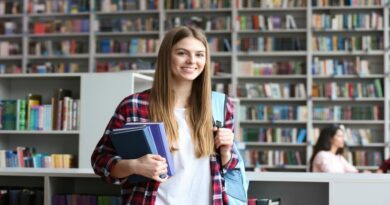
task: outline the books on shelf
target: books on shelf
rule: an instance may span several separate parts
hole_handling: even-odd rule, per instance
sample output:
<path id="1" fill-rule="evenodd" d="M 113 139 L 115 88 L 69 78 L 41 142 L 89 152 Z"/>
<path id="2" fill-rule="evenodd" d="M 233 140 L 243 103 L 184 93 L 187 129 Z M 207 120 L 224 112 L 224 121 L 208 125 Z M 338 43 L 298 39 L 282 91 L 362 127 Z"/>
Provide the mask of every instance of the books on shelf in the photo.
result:
<path id="1" fill-rule="evenodd" d="M 5 130 L 16 130 L 20 131 L 25 130 L 42 130 L 46 131 L 55 130 L 78 130 L 80 121 L 80 100 L 71 98 L 71 90 L 60 89 L 55 91 L 50 104 L 42 104 L 42 95 L 29 93 L 26 99 L 8 99 L 0 100 L 0 129 Z"/>
<path id="2" fill-rule="evenodd" d="M 75 159 L 74 155 L 70 154 L 57 154 L 37 153 L 35 148 L 33 147 L 17 146 L 15 150 L 6 150 L 4 149 L 0 150 L 0 168 L 4 168 L 8 167 L 15 168 L 25 168 L 23 167 L 32 168 L 72 168 L 77 167 L 76 159 Z"/>
<path id="3" fill-rule="evenodd" d="M 159 123 L 128 123 L 122 128 L 114 129 L 111 136 L 111 140 L 119 156 L 125 159 L 136 159 L 143 156 L 147 154 L 157 154 L 165 158 L 168 165 L 168 176 L 172 176 L 175 172 L 168 142 L 167 142 L 165 130 L 163 123 Z M 150 179 L 139 175 L 131 175 L 128 179 L 131 183 L 135 183 L 148 181 L 152 179 Z"/>

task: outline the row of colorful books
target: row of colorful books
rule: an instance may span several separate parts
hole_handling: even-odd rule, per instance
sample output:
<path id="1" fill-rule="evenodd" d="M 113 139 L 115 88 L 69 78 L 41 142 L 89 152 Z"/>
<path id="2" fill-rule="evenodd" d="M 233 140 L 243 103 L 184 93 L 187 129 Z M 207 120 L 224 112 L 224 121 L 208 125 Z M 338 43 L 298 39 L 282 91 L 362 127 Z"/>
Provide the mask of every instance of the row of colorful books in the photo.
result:
<path id="1" fill-rule="evenodd" d="M 94 27 L 96 28 L 98 32 L 124 32 L 139 31 L 137 32 L 144 31 L 156 31 L 158 32 L 159 27 L 159 23 L 158 18 L 154 17 L 146 17 L 126 18 L 120 18 L 116 17 L 118 18 L 99 18 L 101 19 L 95 21 L 94 24 L 95 23 Z"/>
<path id="2" fill-rule="evenodd" d="M 304 152 L 303 151 L 291 150 L 269 150 L 265 149 L 259 150 L 255 150 L 249 149 L 251 150 L 245 150 L 245 154 L 243 155 L 246 168 L 247 167 L 272 166 L 298 165 L 304 165 L 306 164 L 304 156 L 305 156 Z"/>
<path id="3" fill-rule="evenodd" d="M 10 35 L 14 35 L 19 33 L 20 35 L 21 31 L 20 28 L 18 24 L 21 24 L 21 22 L 7 21 L 2 21 L 4 22 L 0 22 L 0 35 L 6 35 L 4 36 Z"/>
<path id="4" fill-rule="evenodd" d="M 306 87 L 304 83 L 246 83 L 244 84 L 239 84 L 237 89 L 239 89 L 238 93 L 238 97 L 257 98 L 282 99 L 296 98 L 299 99 L 305 99 L 307 95 L 305 87 Z"/>
<path id="5" fill-rule="evenodd" d="M 306 50 L 306 39 L 303 37 L 273 37 L 262 36 L 258 37 L 244 37 L 240 38 L 239 42 L 239 48 L 238 46 L 239 51 L 248 52 L 271 51 L 302 51 Z"/>
<path id="6" fill-rule="evenodd" d="M 259 14 L 261 15 L 242 15 L 238 16 L 236 21 L 235 22 L 236 29 L 241 31 L 254 30 L 262 30 L 262 31 L 266 30 L 271 31 L 281 29 L 296 29 L 298 28 L 293 15 L 289 14 L 283 15 L 285 16 L 277 15 L 263 15 Z"/>
<path id="7" fill-rule="evenodd" d="M 0 150 L 0 168 L 4 168 L 8 167 L 15 168 L 15 167 L 22 168 L 71 168 L 77 167 L 77 162 L 74 155 L 70 154 L 55 154 L 37 153 L 35 147 L 29 147 L 19 146 L 14 150 Z"/>
<path id="8" fill-rule="evenodd" d="M 370 13 L 358 13 L 336 14 L 331 15 L 327 14 L 313 14 L 312 19 L 312 28 L 319 30 L 326 30 L 330 29 L 330 30 L 353 29 L 383 29 L 383 18 L 382 14 L 374 11 Z"/>
<path id="9" fill-rule="evenodd" d="M 252 60 L 253 61 L 239 61 L 238 64 L 239 71 L 238 75 L 241 76 L 257 76 L 278 75 L 304 75 L 306 72 L 306 63 L 302 61 L 296 60 L 283 61 L 267 62 L 256 62 Z"/>
<path id="10" fill-rule="evenodd" d="M 21 63 L 0 63 L 0 74 L 9 74 L 13 73 L 14 74 L 18 73 L 22 73 L 22 70 Z"/>
<path id="11" fill-rule="evenodd" d="M 313 7 L 330 6 L 379 6 L 384 5 L 383 2 L 383 0 L 342 0 L 338 1 L 326 0 L 312 0 L 312 5 Z"/>
<path id="12" fill-rule="evenodd" d="M 51 0 L 49 1 L 28 1 L 27 9 L 28 13 L 34 14 L 41 13 L 74 13 L 85 12 L 90 11 L 90 1 L 88 0 Z"/>
<path id="13" fill-rule="evenodd" d="M 47 20 L 38 22 L 34 22 L 30 23 L 29 27 L 29 31 L 34 34 L 39 34 L 56 33 L 60 34 L 61 33 L 88 33 L 90 29 L 90 20 L 88 19 L 83 19 L 61 20 L 56 20 L 51 19 Z"/>
<path id="14" fill-rule="evenodd" d="M 44 192 L 41 188 L 19 187 L 0 187 L 0 204 L 3 205 L 40 205 L 44 204 Z"/>
<path id="15" fill-rule="evenodd" d="M 168 17 L 165 22 L 165 29 L 168 30 L 174 27 L 181 25 L 187 25 L 194 26 L 198 28 L 200 28 L 205 31 L 211 31 L 215 30 L 222 31 L 230 31 L 231 29 L 231 17 L 229 16 L 214 16 L 216 17 L 204 16 L 200 15 L 198 16 L 192 15 L 194 16 L 188 16 L 186 17 L 182 16 Z"/>
<path id="16" fill-rule="evenodd" d="M 313 115 L 313 120 L 326 121 L 352 120 L 383 120 L 383 106 L 379 105 L 371 105 L 349 106 L 343 106 L 339 105 L 331 106 L 325 105 L 327 106 L 314 105 L 313 110 L 312 117 Z"/>
<path id="17" fill-rule="evenodd" d="M 319 83 L 313 83 L 312 90 L 312 97 L 324 97 L 333 99 L 342 98 L 384 98 L 382 84 L 378 78 L 372 82 L 349 82 L 339 83 L 335 82 Z"/>
<path id="18" fill-rule="evenodd" d="M 114 0 L 116 1 L 108 0 L 103 0 L 101 1 L 96 1 L 96 7 L 98 11 L 107 12 L 125 11 L 138 10 L 157 10 L 158 8 L 158 1 L 156 0 L 145 0 L 141 1 L 135 0 Z"/>
<path id="19" fill-rule="evenodd" d="M 87 72 L 88 67 L 86 63 L 74 62 L 59 62 L 47 61 L 45 62 L 39 62 L 29 63 L 27 66 L 27 73 L 68 73 Z M 80 69 L 85 69 L 83 70 Z"/>
<path id="20" fill-rule="evenodd" d="M 228 0 L 210 0 L 206 1 L 202 0 L 195 0 L 183 1 L 171 0 L 167 0 L 165 1 L 164 2 L 164 8 L 167 9 L 181 9 L 179 10 L 188 9 L 210 9 L 227 8 L 231 8 L 232 1 Z"/>
<path id="21" fill-rule="evenodd" d="M 21 42 L 15 42 L 5 41 L 1 41 L 0 44 L 0 56 L 4 57 L 7 56 L 21 55 Z"/>
<path id="22" fill-rule="evenodd" d="M 307 119 L 307 105 L 269 105 L 260 104 L 256 105 L 240 105 L 240 113 L 239 120 L 259 120 L 264 121 L 287 120 L 291 120 L 291 121 L 295 120 L 302 121 Z"/>
<path id="23" fill-rule="evenodd" d="M 358 36 L 349 36 L 331 35 L 329 36 L 316 36 L 312 38 L 312 45 L 313 45 L 312 49 L 315 51 L 359 51 L 380 50 L 384 50 L 384 41 L 383 36 L 366 35 Z"/>
<path id="24" fill-rule="evenodd" d="M 306 142 L 306 136 L 307 132 L 305 128 L 272 128 L 268 127 L 252 128 L 244 128 L 240 127 L 240 134 L 245 142 L 253 142 L 276 143 L 285 143 L 300 144 Z"/>
<path id="25" fill-rule="evenodd" d="M 104 54 L 115 53 L 129 53 L 133 54 L 146 53 L 156 53 L 160 42 L 159 39 L 151 38 L 131 38 L 130 40 L 126 39 L 127 40 L 109 39 L 102 39 L 97 42 L 97 52 L 100 53 Z"/>
<path id="26" fill-rule="evenodd" d="M 334 59 L 331 58 L 321 59 L 318 57 L 314 57 L 313 59 L 312 70 L 312 75 L 326 76 L 355 75 L 366 76 L 370 74 L 371 73 L 371 69 L 370 62 L 367 60 L 363 59 L 359 56 L 356 56 L 354 60 L 346 59 L 338 59 L 334 58 Z"/>
<path id="27" fill-rule="evenodd" d="M 308 2 L 306 1 L 308 0 L 265 0 L 261 1 L 253 0 L 237 0 L 236 3 L 236 7 L 239 8 L 283 8 L 302 7 L 306 7 Z"/>
<path id="28" fill-rule="evenodd" d="M 63 56 L 63 55 L 82 54 L 88 54 L 89 50 L 88 41 L 82 40 L 77 40 L 74 39 L 70 40 L 59 40 L 61 41 L 55 40 L 33 41 L 29 41 L 29 47 L 28 51 L 29 55 L 33 55 L 48 56 L 58 55 Z"/>
<path id="29" fill-rule="evenodd" d="M 51 99 L 51 104 L 42 104 L 42 95 L 29 93 L 26 99 L 14 99 L 0 100 L 0 129 L 5 130 L 79 130 L 80 122 L 80 101 L 77 99 L 73 99 L 71 90 L 63 89 L 54 90 L 54 93 Z"/>
<path id="30" fill-rule="evenodd" d="M 21 14 L 23 6 L 20 1 L 0 1 L 0 15 L 9 14 L 13 14 L 13 15 L 17 14 Z"/>
<path id="31" fill-rule="evenodd" d="M 348 155 L 348 159 L 353 162 L 354 165 L 359 166 L 379 166 L 382 164 L 383 160 L 383 155 L 380 151 L 362 150 L 357 150 L 352 152 Z"/>

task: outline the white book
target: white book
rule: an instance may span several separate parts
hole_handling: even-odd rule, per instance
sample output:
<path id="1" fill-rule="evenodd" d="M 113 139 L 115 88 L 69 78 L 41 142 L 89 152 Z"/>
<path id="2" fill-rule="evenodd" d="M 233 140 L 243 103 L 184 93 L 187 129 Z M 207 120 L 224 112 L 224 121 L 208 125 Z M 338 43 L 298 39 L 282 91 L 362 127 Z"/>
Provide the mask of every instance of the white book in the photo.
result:
<path id="1" fill-rule="evenodd" d="M 6 166 L 6 153 L 5 155 L 6 151 L 7 150 L 0 150 L 0 168 L 5 168 Z"/>
<path id="2" fill-rule="evenodd" d="M 5 13 L 5 1 L 0 1 L 0 15 L 4 15 Z"/>

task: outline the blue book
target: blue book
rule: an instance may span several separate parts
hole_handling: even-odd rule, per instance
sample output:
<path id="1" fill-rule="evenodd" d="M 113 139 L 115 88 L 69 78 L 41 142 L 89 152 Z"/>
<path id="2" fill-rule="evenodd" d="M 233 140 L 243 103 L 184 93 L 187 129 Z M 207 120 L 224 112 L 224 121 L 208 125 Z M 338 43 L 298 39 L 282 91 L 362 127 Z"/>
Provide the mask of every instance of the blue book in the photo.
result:
<path id="1" fill-rule="evenodd" d="M 303 129 L 300 129 L 298 133 L 296 142 L 299 143 L 303 143 L 306 137 L 306 129 L 302 128 Z"/>
<path id="2" fill-rule="evenodd" d="M 164 124 L 161 122 L 144 122 L 140 123 L 128 123 L 124 126 L 127 127 L 135 127 L 146 126 L 150 127 L 150 131 L 151 130 L 154 143 L 156 146 L 158 154 L 166 159 L 168 166 L 168 176 L 172 176 L 176 173 L 175 172 L 173 161 L 167 139 Z"/>
<path id="3" fill-rule="evenodd" d="M 120 156 L 124 159 L 136 159 L 141 157 L 147 154 L 158 154 L 156 146 L 153 141 L 152 133 L 150 127 L 146 126 L 139 126 L 137 127 L 126 127 L 118 129 L 114 129 L 111 135 L 111 139 L 112 143 L 118 154 Z M 132 183 L 146 182 L 152 180 L 152 179 L 139 175 L 134 174 L 129 176 L 128 179 L 129 182 Z"/>

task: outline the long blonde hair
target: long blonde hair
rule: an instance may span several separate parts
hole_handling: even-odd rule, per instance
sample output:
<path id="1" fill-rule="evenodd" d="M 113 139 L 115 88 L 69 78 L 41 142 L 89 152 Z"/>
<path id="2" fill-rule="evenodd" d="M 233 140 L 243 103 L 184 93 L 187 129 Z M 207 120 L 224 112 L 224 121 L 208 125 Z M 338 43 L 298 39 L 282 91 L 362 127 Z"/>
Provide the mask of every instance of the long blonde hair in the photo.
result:
<path id="1" fill-rule="evenodd" d="M 174 115 L 175 98 L 175 94 L 173 90 L 172 79 L 171 63 L 172 47 L 181 40 L 187 37 L 194 37 L 203 43 L 206 49 L 206 61 L 204 70 L 193 82 L 192 89 L 188 101 L 187 117 L 192 137 L 195 149 L 195 155 L 199 158 L 205 156 L 209 156 L 214 153 L 214 144 L 212 126 L 211 101 L 211 91 L 210 56 L 207 40 L 204 34 L 199 30 L 195 28 L 186 26 L 181 26 L 172 29 L 166 34 L 160 46 L 157 59 L 153 85 L 151 91 L 149 106 L 150 116 L 151 120 L 155 122 L 164 122 L 171 151 L 177 150 L 176 143 L 179 137 L 178 129 L 178 125 Z"/>

